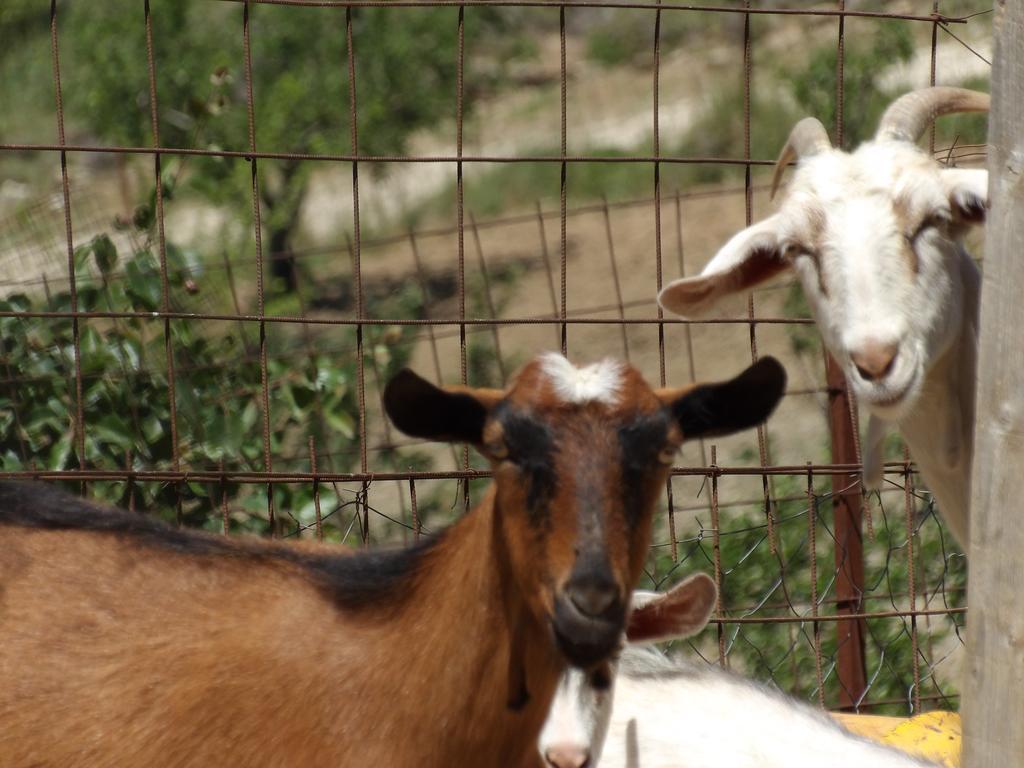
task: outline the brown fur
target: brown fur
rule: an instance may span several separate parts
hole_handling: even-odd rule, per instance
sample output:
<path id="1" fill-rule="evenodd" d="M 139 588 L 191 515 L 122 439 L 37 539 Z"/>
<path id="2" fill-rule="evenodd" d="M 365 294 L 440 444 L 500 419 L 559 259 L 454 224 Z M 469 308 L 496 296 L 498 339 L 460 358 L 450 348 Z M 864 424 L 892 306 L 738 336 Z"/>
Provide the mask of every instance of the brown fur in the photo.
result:
<path id="1" fill-rule="evenodd" d="M 197 567 L 189 555 L 113 546 L 111 534 L 0 528 L 0 635 L 0 766 L 274 766 L 465 765 L 471 756 L 491 766 L 530 752 L 562 665 L 543 627 L 528 623 L 525 667 L 533 705 L 518 713 L 507 710 L 505 668 L 497 660 L 508 657 L 509 615 L 528 621 L 511 596 L 502 592 L 501 577 L 487 553 L 496 520 L 487 502 L 451 529 L 424 566 L 416 597 L 394 615 L 342 615 L 298 567 L 273 561 L 248 569 L 244 561 L 218 557 Z"/>
<path id="2" fill-rule="evenodd" d="M 631 498 L 623 491 L 624 473 L 620 431 L 642 414 L 682 413 L 688 394 L 664 404 L 633 369 L 625 369 L 618 405 L 561 403 L 535 364 L 528 365 L 501 403 L 521 410 L 557 440 L 551 456 L 556 478 L 544 516 L 528 513 L 527 470 L 502 457 L 492 459 L 495 481 L 477 508 L 453 526 L 393 584 L 372 592 L 373 600 L 351 598 L 351 569 L 326 567 L 355 563 L 331 547 L 247 541 L 171 531 L 136 517 L 95 509 L 40 487 L 38 494 L 7 484 L 0 492 L 0 629 L 0 768 L 234 766 L 325 768 L 535 765 L 535 743 L 565 661 L 554 640 L 555 608 L 570 577 L 579 578 L 581 553 L 598 554 L 623 603 L 638 579 L 650 537 L 652 511 L 669 467 L 652 459 L 629 476 L 643 478 Z M 385 399 L 395 424 L 467 436 L 478 445 L 501 434 L 481 423 L 481 405 L 492 422 L 498 395 L 461 388 L 451 397 L 409 373 Z M 782 394 L 785 378 L 777 362 L 763 360 L 729 383 L 696 388 L 701 428 L 738 430 L 766 417 Z M 434 411 L 418 422 L 417 398 L 458 415 L 460 423 L 445 423 Z M 678 446 L 679 429 L 668 429 L 666 441 Z M 613 621 L 615 643 L 625 627 Z"/>
<path id="3" fill-rule="evenodd" d="M 902 249 L 902 254 L 913 275 L 917 275 L 919 271 L 919 261 L 918 256 L 913 246 L 913 239 L 929 214 L 924 217 L 919 213 L 915 214 L 910 197 L 896 196 L 893 202 L 893 211 L 899 231 L 904 234 Z"/>
<path id="4" fill-rule="evenodd" d="M 807 243 L 802 246 L 803 251 L 813 259 L 817 273 L 819 289 L 823 296 L 828 296 L 829 293 L 820 255 L 823 251 L 827 220 L 824 211 L 816 206 L 809 206 L 805 213 L 807 230 Z"/>

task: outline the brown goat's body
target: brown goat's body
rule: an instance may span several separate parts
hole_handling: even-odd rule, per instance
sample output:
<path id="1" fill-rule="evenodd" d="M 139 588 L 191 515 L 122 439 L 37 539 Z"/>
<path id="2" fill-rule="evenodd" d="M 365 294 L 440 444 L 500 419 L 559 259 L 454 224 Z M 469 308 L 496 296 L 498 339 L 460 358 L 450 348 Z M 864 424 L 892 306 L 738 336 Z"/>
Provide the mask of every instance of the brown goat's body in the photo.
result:
<path id="1" fill-rule="evenodd" d="M 763 359 L 730 381 L 680 390 L 652 391 L 637 371 L 608 360 L 579 370 L 559 355 L 541 355 L 524 368 L 508 391 L 438 388 L 407 370 L 394 377 L 384 392 L 384 405 L 397 428 L 413 436 L 469 442 L 489 457 L 494 481 L 480 505 L 441 536 L 405 551 L 349 554 L 316 546 L 245 540 L 175 530 L 145 516 L 95 506 L 48 486 L 0 482 L 0 768 L 175 768 L 182 766 L 286 768 L 461 768 L 465 766 L 537 766 L 535 744 L 566 662 L 588 669 L 605 662 L 618 648 L 632 591 L 642 572 L 657 495 L 664 489 L 673 456 L 686 435 L 725 434 L 757 424 L 772 410 L 784 390 L 785 374 L 775 360 Z"/>
<path id="2" fill-rule="evenodd" d="M 389 601 L 344 609 L 304 567 L 280 553 L 340 557 L 335 550 L 256 543 L 216 544 L 216 554 L 196 554 L 163 548 L 122 533 L 0 526 L 0 766 L 90 766 L 400 766 L 520 765 L 528 762 L 562 666 L 546 633 L 510 604 L 495 561 L 492 497 L 446 533 Z M 519 713 L 508 709 L 509 615 L 525 620 L 526 673 L 531 699 Z"/>

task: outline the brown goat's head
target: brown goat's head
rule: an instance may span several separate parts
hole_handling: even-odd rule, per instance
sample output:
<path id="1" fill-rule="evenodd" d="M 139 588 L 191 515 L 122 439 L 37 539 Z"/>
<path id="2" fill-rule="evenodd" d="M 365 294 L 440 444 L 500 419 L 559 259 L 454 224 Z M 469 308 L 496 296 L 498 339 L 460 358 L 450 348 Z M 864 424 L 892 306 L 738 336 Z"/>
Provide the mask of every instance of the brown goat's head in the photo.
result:
<path id="1" fill-rule="evenodd" d="M 400 372 L 385 389 L 385 406 L 396 427 L 413 436 L 470 443 L 491 461 L 494 474 L 496 534 L 527 608 L 542 626 L 550 626 L 557 645 L 571 664 L 587 667 L 604 659 L 616 648 L 623 629 L 630 592 L 638 580 L 650 538 L 652 513 L 682 441 L 689 438 L 726 434 L 753 426 L 766 419 L 782 395 L 786 374 L 774 359 L 764 358 L 731 381 L 671 390 L 653 390 L 631 366 L 608 360 L 579 369 L 558 354 L 544 354 L 525 365 L 506 391 L 457 387 L 437 388 L 408 370 Z"/>

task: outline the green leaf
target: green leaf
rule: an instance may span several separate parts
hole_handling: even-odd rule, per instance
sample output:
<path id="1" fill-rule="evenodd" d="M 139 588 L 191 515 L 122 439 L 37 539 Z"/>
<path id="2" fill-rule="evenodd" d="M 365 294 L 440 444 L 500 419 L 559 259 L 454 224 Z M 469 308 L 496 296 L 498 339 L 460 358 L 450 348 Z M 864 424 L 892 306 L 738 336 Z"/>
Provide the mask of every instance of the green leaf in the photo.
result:
<path id="1" fill-rule="evenodd" d="M 133 214 L 133 223 L 136 228 L 141 231 L 146 231 L 151 227 L 154 221 L 153 207 L 149 205 L 138 205 Z"/>
<path id="2" fill-rule="evenodd" d="M 29 345 L 39 350 L 48 350 L 54 343 L 53 335 L 49 327 L 44 324 L 33 324 L 26 334 L 26 339 Z"/>
<path id="3" fill-rule="evenodd" d="M 109 275 L 110 271 L 114 268 L 118 258 L 116 248 L 110 238 L 105 234 L 100 234 L 94 238 L 91 245 L 97 266 L 103 275 Z"/>
<path id="4" fill-rule="evenodd" d="M 298 421 L 302 421 L 304 417 L 303 411 L 296 401 L 295 395 L 292 385 L 286 382 L 281 385 L 278 389 L 279 396 L 284 402 L 290 412 L 291 417 Z"/>
<path id="5" fill-rule="evenodd" d="M 92 251 L 93 244 L 91 241 L 75 248 L 73 254 L 73 260 L 76 273 L 84 268 Z"/>
<path id="6" fill-rule="evenodd" d="M 353 439 L 355 435 L 355 422 L 351 413 L 341 410 L 332 410 L 325 411 L 324 416 L 325 420 L 331 428 L 340 433 L 347 439 Z"/>
<path id="7" fill-rule="evenodd" d="M 259 417 L 259 408 L 254 400 L 249 400 L 246 404 L 242 412 L 242 427 L 245 433 L 250 432 L 256 424 Z"/>
<path id="8" fill-rule="evenodd" d="M 198 498 L 207 498 L 210 494 L 204 484 L 199 482 L 189 481 L 187 486 L 194 496 Z"/>
<path id="9" fill-rule="evenodd" d="M 134 435 L 130 426 L 122 417 L 115 413 L 108 413 L 99 420 L 89 424 L 88 431 L 91 435 L 117 447 L 122 451 L 132 450 L 134 446 Z"/>
<path id="10" fill-rule="evenodd" d="M 316 508 L 315 499 L 311 497 L 308 501 L 301 506 L 295 514 L 300 523 L 307 525 L 315 523 L 316 515 Z M 336 494 L 330 491 L 321 491 L 320 496 L 320 502 L 321 516 L 325 516 L 333 512 L 338 505 L 338 498 Z"/>
<path id="11" fill-rule="evenodd" d="M 7 471 L 17 471 L 23 469 L 23 465 L 19 457 L 13 451 L 9 449 L 0 455 L 0 470 Z"/>
<path id="12" fill-rule="evenodd" d="M 144 437 L 147 443 L 153 444 L 162 439 L 165 433 L 164 426 L 160 418 L 152 413 L 142 420 L 140 426 Z"/>
<path id="13" fill-rule="evenodd" d="M 32 303 L 28 296 L 22 293 L 14 293 L 7 296 L 4 303 L 7 305 L 6 309 L 17 312 L 26 312 L 33 309 Z"/>
<path id="14" fill-rule="evenodd" d="M 247 496 L 242 500 L 241 507 L 248 513 L 259 516 L 266 516 L 267 512 L 266 496 L 262 493 L 252 494 Z"/>
<path id="15" fill-rule="evenodd" d="M 323 392 L 329 392 L 337 396 L 342 396 L 348 391 L 348 380 L 346 371 L 339 367 L 328 365 L 322 365 L 317 371 L 315 385 Z"/>
<path id="16" fill-rule="evenodd" d="M 137 308 L 149 311 L 155 311 L 160 307 L 162 295 L 160 277 L 151 254 L 145 251 L 139 253 L 136 257 L 125 264 L 125 274 L 127 286 L 127 294 Z"/>
<path id="17" fill-rule="evenodd" d="M 53 446 L 50 452 L 47 465 L 49 469 L 58 470 L 68 468 L 68 459 L 71 455 L 72 445 L 71 433 L 67 432 Z"/>

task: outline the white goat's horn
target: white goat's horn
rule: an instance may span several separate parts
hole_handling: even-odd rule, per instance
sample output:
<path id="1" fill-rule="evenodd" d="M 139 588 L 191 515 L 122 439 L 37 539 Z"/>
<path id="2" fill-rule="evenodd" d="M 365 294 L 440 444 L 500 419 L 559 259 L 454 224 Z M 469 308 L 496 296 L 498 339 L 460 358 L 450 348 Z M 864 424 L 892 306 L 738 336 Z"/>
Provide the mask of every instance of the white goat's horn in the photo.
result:
<path id="1" fill-rule="evenodd" d="M 990 109 L 990 95 L 967 89 L 940 86 L 921 89 L 910 92 L 900 97 L 889 106 L 883 114 L 875 139 L 889 139 L 916 143 L 927 128 L 937 117 L 951 113 L 974 112 L 984 112 Z"/>
<path id="2" fill-rule="evenodd" d="M 811 156 L 831 148 L 830 140 L 826 130 L 820 121 L 812 117 L 807 117 L 797 122 L 793 128 L 778 158 L 773 174 L 770 197 L 774 197 L 786 167 L 792 160 Z"/>

